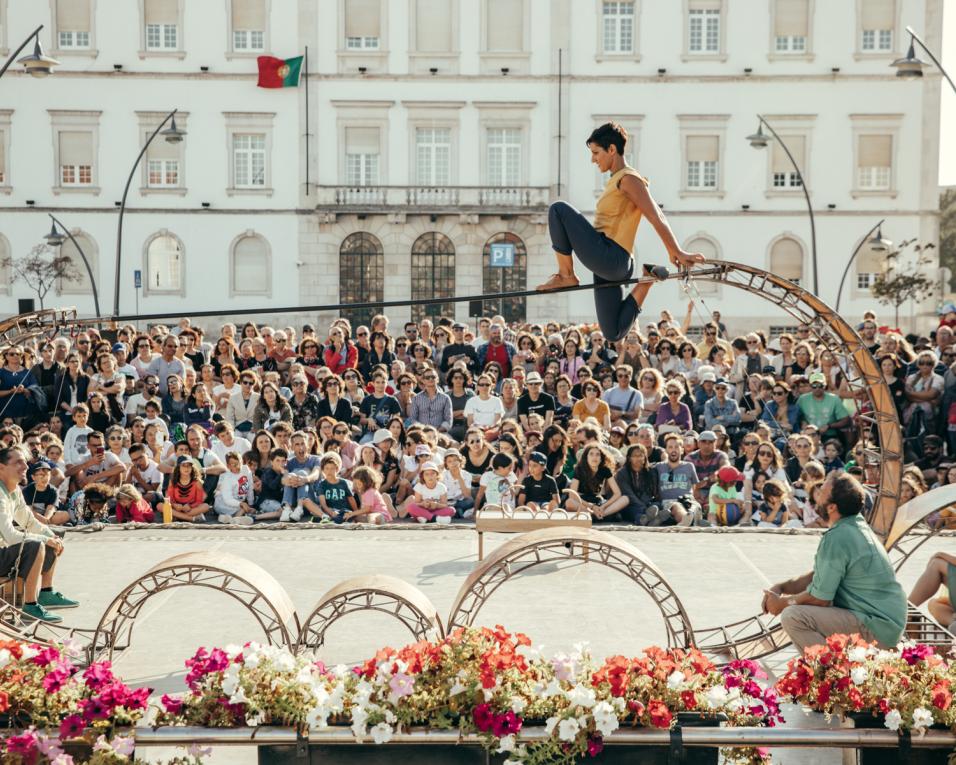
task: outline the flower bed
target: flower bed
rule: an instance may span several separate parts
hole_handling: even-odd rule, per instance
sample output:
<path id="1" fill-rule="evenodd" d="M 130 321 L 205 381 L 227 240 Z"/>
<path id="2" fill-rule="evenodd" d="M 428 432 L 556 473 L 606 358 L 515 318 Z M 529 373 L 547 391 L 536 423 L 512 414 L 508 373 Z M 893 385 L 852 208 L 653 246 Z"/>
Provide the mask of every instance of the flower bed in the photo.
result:
<path id="1" fill-rule="evenodd" d="M 780 718 L 774 690 L 760 686 L 761 671 L 753 662 L 736 662 L 720 670 L 699 652 L 650 648 L 637 658 L 613 657 L 598 665 L 586 650 L 545 658 L 526 636 L 497 629 L 460 629 L 441 641 L 422 641 L 400 649 L 384 648 L 357 668 L 330 667 L 302 656 L 296 657 L 281 649 L 253 644 L 201 651 L 188 661 L 187 693 L 176 697 L 163 696 L 158 725 L 242 726 L 283 725 L 317 730 L 332 724 L 349 725 L 356 740 L 387 744 L 396 731 L 419 726 L 478 734 L 488 750 L 506 755 L 508 764 L 568 763 L 601 753 L 606 738 L 622 726 L 673 727 L 680 713 L 692 712 L 704 717 L 725 719 L 729 725 L 774 725 Z M 521 730 L 533 721 L 544 726 L 550 737 L 542 741 L 522 741 Z M 761 762 L 764 753 L 749 748 L 728 753 L 738 761 Z"/>

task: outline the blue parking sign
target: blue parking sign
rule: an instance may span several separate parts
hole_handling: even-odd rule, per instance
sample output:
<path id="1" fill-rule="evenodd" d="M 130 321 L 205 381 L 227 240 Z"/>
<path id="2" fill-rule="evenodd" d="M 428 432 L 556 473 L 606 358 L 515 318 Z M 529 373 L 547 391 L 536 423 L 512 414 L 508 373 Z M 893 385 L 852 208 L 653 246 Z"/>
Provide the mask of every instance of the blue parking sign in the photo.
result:
<path id="1" fill-rule="evenodd" d="M 141 270 L 134 270 L 134 288 L 138 289 L 142 287 L 142 274 Z"/>
<path id="2" fill-rule="evenodd" d="M 514 267 L 514 261 L 515 247 L 513 243 L 494 243 L 490 245 L 490 267 Z"/>

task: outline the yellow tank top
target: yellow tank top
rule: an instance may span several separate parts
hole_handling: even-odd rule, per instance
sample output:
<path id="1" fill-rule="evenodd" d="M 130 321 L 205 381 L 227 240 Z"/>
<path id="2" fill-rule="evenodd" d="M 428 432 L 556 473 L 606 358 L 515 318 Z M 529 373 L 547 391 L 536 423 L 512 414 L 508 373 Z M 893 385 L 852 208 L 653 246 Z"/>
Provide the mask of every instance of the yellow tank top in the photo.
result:
<path id="1" fill-rule="evenodd" d="M 596 205 L 594 225 L 595 229 L 602 232 L 628 252 L 632 252 L 637 229 L 642 217 L 640 210 L 619 188 L 620 182 L 625 175 L 633 175 L 646 184 L 647 180 L 631 167 L 625 167 L 613 174 L 608 181 L 604 190 Z"/>

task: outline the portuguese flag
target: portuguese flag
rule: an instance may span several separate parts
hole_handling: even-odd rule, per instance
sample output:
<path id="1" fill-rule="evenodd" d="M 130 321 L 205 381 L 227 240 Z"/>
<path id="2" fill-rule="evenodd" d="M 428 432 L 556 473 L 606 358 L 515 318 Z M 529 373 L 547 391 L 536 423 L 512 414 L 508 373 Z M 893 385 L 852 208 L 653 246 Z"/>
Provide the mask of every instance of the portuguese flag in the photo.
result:
<path id="1" fill-rule="evenodd" d="M 258 87 L 267 88 L 297 87 L 299 79 L 303 58 L 302 56 L 291 58 L 285 60 L 269 56 L 259 56 L 257 60 L 258 66 Z"/>

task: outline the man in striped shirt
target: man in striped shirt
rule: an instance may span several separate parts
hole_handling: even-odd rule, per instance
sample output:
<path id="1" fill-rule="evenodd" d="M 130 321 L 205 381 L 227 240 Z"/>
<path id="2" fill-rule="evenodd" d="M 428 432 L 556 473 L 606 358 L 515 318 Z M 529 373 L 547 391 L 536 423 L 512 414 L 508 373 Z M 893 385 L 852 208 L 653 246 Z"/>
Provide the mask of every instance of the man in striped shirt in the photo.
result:
<path id="1" fill-rule="evenodd" d="M 414 396 L 411 402 L 409 416 L 413 422 L 434 427 L 440 432 L 448 432 L 452 423 L 452 403 L 450 397 L 437 389 L 438 376 L 436 370 L 428 369 L 422 377 L 424 390 Z"/>

